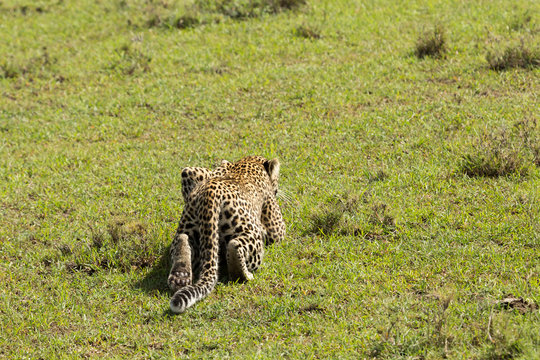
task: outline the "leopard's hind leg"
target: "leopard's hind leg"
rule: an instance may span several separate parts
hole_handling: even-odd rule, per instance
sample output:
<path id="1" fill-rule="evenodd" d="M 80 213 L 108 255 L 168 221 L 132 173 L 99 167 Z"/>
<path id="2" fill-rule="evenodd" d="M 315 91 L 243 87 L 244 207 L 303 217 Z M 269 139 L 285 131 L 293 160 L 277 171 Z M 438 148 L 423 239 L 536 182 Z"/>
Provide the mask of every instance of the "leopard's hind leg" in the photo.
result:
<path id="1" fill-rule="evenodd" d="M 177 233 L 171 246 L 171 261 L 172 265 L 168 279 L 168 284 L 171 290 L 176 291 L 192 283 L 192 252 L 188 235 L 184 233 Z"/>

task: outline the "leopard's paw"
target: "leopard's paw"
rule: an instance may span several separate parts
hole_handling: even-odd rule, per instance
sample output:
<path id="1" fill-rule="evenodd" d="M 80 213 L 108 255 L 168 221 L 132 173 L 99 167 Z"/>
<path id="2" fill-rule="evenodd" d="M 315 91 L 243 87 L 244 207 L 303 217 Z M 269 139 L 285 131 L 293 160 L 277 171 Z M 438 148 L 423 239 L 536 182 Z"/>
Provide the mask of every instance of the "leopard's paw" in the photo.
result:
<path id="1" fill-rule="evenodd" d="M 176 291 L 188 285 L 191 285 L 192 281 L 191 278 L 191 274 L 186 271 L 185 271 L 179 270 L 181 271 L 172 271 L 169 275 L 168 280 L 168 284 L 171 290 Z"/>

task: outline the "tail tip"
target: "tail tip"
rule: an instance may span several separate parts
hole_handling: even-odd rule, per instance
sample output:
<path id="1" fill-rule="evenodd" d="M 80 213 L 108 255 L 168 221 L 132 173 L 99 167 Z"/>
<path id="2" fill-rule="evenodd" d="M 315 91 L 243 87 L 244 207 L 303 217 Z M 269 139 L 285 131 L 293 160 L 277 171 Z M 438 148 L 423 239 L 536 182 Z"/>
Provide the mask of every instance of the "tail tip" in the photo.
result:
<path id="1" fill-rule="evenodd" d="M 171 298 L 170 305 L 170 309 L 173 313 L 177 314 L 182 313 L 186 310 L 186 306 L 184 302 L 179 298 L 174 296 Z"/>

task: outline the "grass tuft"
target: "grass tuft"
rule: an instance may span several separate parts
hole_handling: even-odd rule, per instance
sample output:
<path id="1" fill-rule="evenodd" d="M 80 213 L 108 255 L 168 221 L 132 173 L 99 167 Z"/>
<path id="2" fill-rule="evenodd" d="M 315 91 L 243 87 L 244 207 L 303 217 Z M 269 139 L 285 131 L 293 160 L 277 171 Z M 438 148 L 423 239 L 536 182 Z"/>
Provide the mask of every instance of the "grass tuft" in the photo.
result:
<path id="1" fill-rule="evenodd" d="M 508 25 L 508 28 L 512 31 L 521 31 L 527 29 L 528 29 L 532 22 L 533 18 L 529 11 L 525 11 L 525 12 L 517 15 L 512 18 Z"/>
<path id="2" fill-rule="evenodd" d="M 415 55 L 421 59 L 427 56 L 437 58 L 443 58 L 447 49 L 446 44 L 446 40 L 445 31 L 442 25 L 436 25 L 430 30 L 423 32 L 418 38 L 416 42 L 415 49 Z"/>
<path id="3" fill-rule="evenodd" d="M 108 232 L 113 242 L 116 243 L 123 241 L 129 241 L 132 237 L 143 241 L 146 234 L 146 230 L 145 226 L 141 223 L 137 221 L 131 221 L 123 219 L 117 219 L 112 222 L 108 224 Z M 93 237 L 94 243 L 96 239 Z M 102 241 L 101 237 L 99 241 Z"/>
<path id="4" fill-rule="evenodd" d="M 241 19 L 251 17 L 257 17 L 266 13 L 271 14 L 275 14 L 287 10 L 291 10 L 299 8 L 301 6 L 306 4 L 306 0 L 220 0 L 215 3 L 217 11 L 222 14 L 234 19 Z M 210 7 L 207 0 L 200 1 L 202 6 Z"/>
<path id="5" fill-rule="evenodd" d="M 507 46 L 504 50 L 500 51 L 492 50 L 487 53 L 486 58 L 490 69 L 498 71 L 514 68 L 532 68 L 540 66 L 540 51 L 538 48 L 534 48 L 530 45 L 526 45 L 522 40 L 520 43 Z"/>
<path id="6" fill-rule="evenodd" d="M 164 15 L 159 13 L 155 13 L 150 16 L 146 22 L 146 27 L 151 28 L 156 27 L 167 28 L 186 29 L 195 27 L 205 22 L 201 18 L 200 14 L 196 14 L 198 13 L 191 11 L 179 16 L 175 15 Z"/>
<path id="7" fill-rule="evenodd" d="M 507 328 L 507 321 L 503 320 L 505 317 L 496 317 L 493 312 L 489 315 L 488 326 L 486 330 L 487 336 L 491 344 L 486 348 L 482 358 L 492 360 L 500 360 L 513 359 L 519 357 L 523 352 L 523 348 L 519 337 L 514 332 Z"/>
<path id="8" fill-rule="evenodd" d="M 129 44 L 124 44 L 114 52 L 114 57 L 107 67 L 110 70 L 116 71 L 124 75 L 133 75 L 137 73 L 143 73 L 150 72 L 151 70 L 150 64 L 153 58 L 144 54 L 139 50 L 133 47 Z"/>
<path id="9" fill-rule="evenodd" d="M 162 254 L 162 250 L 159 244 L 154 244 L 148 234 L 146 225 L 138 221 L 122 219 L 116 219 L 108 224 L 106 231 L 91 227 L 90 232 L 90 238 L 88 242 L 80 244 L 76 247 L 65 251 L 66 245 L 60 246 L 60 251 L 63 256 L 67 256 L 67 260 L 64 265 L 68 270 L 85 272 L 90 275 L 101 269 L 108 270 L 118 270 L 122 272 L 153 266 Z"/>
<path id="10" fill-rule="evenodd" d="M 463 155 L 461 167 L 462 172 L 471 177 L 496 177 L 505 176 L 513 174 L 522 175 L 527 172 L 519 152 L 513 149 L 505 148 L 496 143 L 491 146 L 482 145 L 483 147 L 479 153 L 472 153 Z"/>
<path id="11" fill-rule="evenodd" d="M 328 236 L 335 232 L 341 226 L 341 220 L 346 213 L 353 213 L 357 210 L 358 202 L 357 198 L 346 195 L 338 195 L 330 197 L 317 213 L 311 216 L 310 221 L 310 226 L 306 232 L 310 234 L 323 234 L 324 236 Z"/>
<path id="12" fill-rule="evenodd" d="M 313 215 L 310 220 L 311 222 L 311 226 L 308 232 L 314 234 L 322 233 L 322 234 L 327 236 L 334 232 L 337 227 L 338 226 L 343 215 L 343 212 L 339 209 L 335 209 L 319 214 Z"/>
<path id="13" fill-rule="evenodd" d="M 369 222 L 373 224 L 380 225 L 384 230 L 389 231 L 394 230 L 395 226 L 395 218 L 388 213 L 388 207 L 385 203 L 380 203 L 372 206 L 372 212 L 369 217 Z"/>
<path id="14" fill-rule="evenodd" d="M 7 58 L 0 60 L 0 78 L 5 78 L 12 79 L 21 76 L 26 76 L 30 77 L 35 76 L 40 77 L 50 70 L 51 66 L 57 62 L 56 57 L 50 56 L 47 48 L 43 47 L 38 55 L 32 57 L 25 61 Z"/>
<path id="15" fill-rule="evenodd" d="M 320 39 L 321 35 L 320 30 L 315 27 L 310 26 L 306 25 L 300 25 L 294 29 L 293 33 L 295 36 L 307 39 Z"/>
<path id="16" fill-rule="evenodd" d="M 368 172 L 367 175 L 368 183 L 373 183 L 381 181 L 383 181 L 388 178 L 389 175 L 383 170 L 381 169 L 379 169 L 374 172 Z"/>
<path id="17" fill-rule="evenodd" d="M 12 79 L 17 77 L 24 72 L 23 68 L 20 66 L 18 66 L 11 61 L 9 61 L 3 60 L 1 64 L 0 65 L 0 77 L 3 78 L 10 78 Z"/>
<path id="18" fill-rule="evenodd" d="M 345 236 L 356 236 L 371 239 L 377 239 L 394 233 L 395 229 L 395 218 L 389 213 L 389 209 L 387 205 L 383 203 L 377 203 L 364 207 L 360 207 L 360 199 L 353 195 L 347 194 L 330 197 L 310 219 L 310 225 L 306 233 L 309 234 L 321 234 L 326 237 L 336 233 Z"/>
<path id="19" fill-rule="evenodd" d="M 173 23 L 173 26 L 178 29 L 183 29 L 192 28 L 200 24 L 201 24 L 201 20 L 195 15 L 187 14 L 185 14 L 175 19 Z"/>
<path id="20" fill-rule="evenodd" d="M 312 304 L 307 306 L 306 306 L 299 309 L 298 312 L 299 314 L 310 313 L 318 312 L 322 313 L 325 312 L 325 308 L 317 304 Z"/>
<path id="21" fill-rule="evenodd" d="M 498 177 L 512 175 L 524 176 L 528 174 L 532 165 L 540 165 L 540 150 L 538 128 L 536 120 L 525 120 L 515 124 L 513 128 L 509 130 L 505 128 L 499 129 L 495 131 L 484 133 L 474 140 L 469 151 L 461 156 L 460 171 L 469 176 L 474 177 Z"/>
<path id="22" fill-rule="evenodd" d="M 183 9 L 166 9 L 169 7 L 162 4 L 155 4 L 151 6 L 149 10 L 150 16 L 146 22 L 146 28 L 158 27 L 183 29 L 190 28 L 207 23 L 216 23 L 222 21 L 223 17 L 236 20 L 240 20 L 259 17 L 265 14 L 276 14 L 282 12 L 296 9 L 306 4 L 306 0 L 220 0 L 216 1 L 204 0 L 198 0 Z M 177 16 L 178 12 L 183 13 L 183 15 Z"/>

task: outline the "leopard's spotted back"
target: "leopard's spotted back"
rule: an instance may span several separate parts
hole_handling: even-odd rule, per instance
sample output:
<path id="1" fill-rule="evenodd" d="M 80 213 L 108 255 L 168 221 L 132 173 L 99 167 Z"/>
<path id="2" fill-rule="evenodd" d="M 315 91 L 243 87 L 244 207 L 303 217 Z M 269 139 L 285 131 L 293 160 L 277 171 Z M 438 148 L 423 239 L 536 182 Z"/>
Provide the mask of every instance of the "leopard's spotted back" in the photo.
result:
<path id="1" fill-rule="evenodd" d="M 208 294 L 216 284 L 218 273 L 218 265 L 227 270 L 229 278 L 245 280 L 249 280 L 253 277 L 252 272 L 260 266 L 264 250 L 264 244 L 282 240 L 285 235 L 285 226 L 276 199 L 279 165 L 278 159 L 270 160 L 257 156 L 249 156 L 234 163 L 224 162 L 214 170 L 199 168 L 185 168 L 182 172 L 182 184 L 185 206 L 171 250 L 172 266 L 168 281 L 171 288 L 176 291 L 171 300 L 171 309 L 175 312 L 181 312 Z"/>

